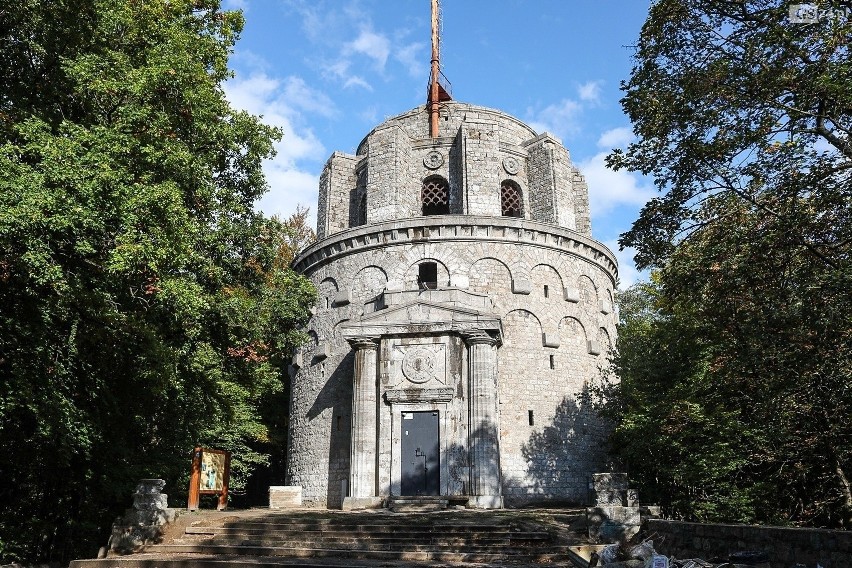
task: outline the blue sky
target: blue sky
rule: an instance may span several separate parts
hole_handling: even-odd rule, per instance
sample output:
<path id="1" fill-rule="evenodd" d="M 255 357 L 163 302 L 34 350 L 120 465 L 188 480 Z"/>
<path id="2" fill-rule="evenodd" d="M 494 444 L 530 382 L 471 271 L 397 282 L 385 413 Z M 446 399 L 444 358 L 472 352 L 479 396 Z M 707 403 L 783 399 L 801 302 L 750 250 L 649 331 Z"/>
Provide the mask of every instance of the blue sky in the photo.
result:
<path id="1" fill-rule="evenodd" d="M 620 82 L 628 77 L 634 46 L 651 0 L 441 0 L 443 23 L 441 49 L 442 70 L 452 84 L 454 100 L 500 109 L 524 121 L 540 132 L 547 131 L 561 139 L 589 183 L 593 236 L 608 245 L 619 257 L 622 288 L 643 277 L 634 270 L 631 251 L 617 251 L 617 237 L 630 227 L 643 203 L 656 193 L 650 180 L 624 172 L 611 172 L 604 167 L 603 158 L 613 147 L 623 147 L 631 138 L 630 123 L 620 108 Z M 276 158 L 265 165 L 270 191 L 257 205 L 267 214 L 290 215 L 298 204 L 310 206 L 315 213 L 318 176 L 332 151 L 352 152 L 364 136 L 381 121 L 425 102 L 430 56 L 430 0 L 225 0 L 225 7 L 243 9 L 247 24 L 230 63 L 237 76 L 226 84 L 226 94 L 233 105 L 264 116 L 264 121 L 284 129 Z"/>

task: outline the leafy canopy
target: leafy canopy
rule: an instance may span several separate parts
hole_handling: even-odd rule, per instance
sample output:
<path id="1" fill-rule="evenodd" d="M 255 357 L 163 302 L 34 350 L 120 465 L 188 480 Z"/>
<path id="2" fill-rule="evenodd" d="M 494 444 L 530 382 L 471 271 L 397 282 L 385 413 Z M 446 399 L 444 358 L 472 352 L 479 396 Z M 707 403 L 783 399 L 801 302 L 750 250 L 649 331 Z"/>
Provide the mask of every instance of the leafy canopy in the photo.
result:
<path id="1" fill-rule="evenodd" d="M 622 102 L 633 123 L 638 141 L 608 157 L 609 165 L 653 175 L 662 195 L 650 201 L 620 243 L 637 248 L 637 264 L 657 268 L 653 282 L 622 295 L 622 325 L 612 370 L 622 381 L 608 385 L 604 410 L 619 422 L 612 441 L 648 494 L 663 502 L 671 515 L 694 519 L 800 523 L 821 526 L 852 526 L 852 431 L 844 418 L 852 409 L 852 278 L 850 243 L 852 227 L 852 107 L 850 43 L 852 36 L 852 8 L 847 1 L 815 1 L 822 17 L 811 23 L 792 23 L 789 3 L 778 0 L 660 0 L 653 5 L 636 47 L 635 62 Z"/>
<path id="2" fill-rule="evenodd" d="M 254 213 L 252 204 L 267 189 L 261 167 L 281 133 L 227 104 L 221 86 L 228 77 L 227 58 L 244 24 L 241 13 L 221 11 L 218 0 L 63 0 L 51 3 L 24 0 L 2 11 L 5 26 L 0 31 L 0 306 L 0 429 L 3 517 L 0 521 L 0 555 L 5 563 L 91 557 L 106 541 L 111 521 L 126 505 L 136 479 L 165 476 L 173 503 L 183 494 L 190 450 L 199 443 L 234 450 L 234 487 L 239 491 L 253 469 L 267 461 L 271 443 L 268 413 L 262 407 L 264 400 L 285 395 L 286 357 L 303 338 L 300 332 L 314 295 L 313 287 L 282 260 L 296 228 Z"/>

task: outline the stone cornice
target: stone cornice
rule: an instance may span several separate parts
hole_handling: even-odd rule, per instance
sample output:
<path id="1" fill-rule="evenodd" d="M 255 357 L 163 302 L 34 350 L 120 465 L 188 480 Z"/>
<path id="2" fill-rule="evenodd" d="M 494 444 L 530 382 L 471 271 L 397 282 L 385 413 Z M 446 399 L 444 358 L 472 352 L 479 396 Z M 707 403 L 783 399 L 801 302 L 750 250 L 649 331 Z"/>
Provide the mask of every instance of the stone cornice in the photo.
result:
<path id="1" fill-rule="evenodd" d="M 614 254 L 600 242 L 572 230 L 554 225 L 523 219 L 504 217 L 461 215 L 445 215 L 441 216 L 419 217 L 377 223 L 351 228 L 331 235 L 307 247 L 292 262 L 293 269 L 308 275 L 325 264 L 340 258 L 367 250 L 397 246 L 420 242 L 508 242 L 553 249 L 561 253 L 572 255 L 580 259 L 603 268 L 615 286 L 617 271 L 617 262 Z"/>

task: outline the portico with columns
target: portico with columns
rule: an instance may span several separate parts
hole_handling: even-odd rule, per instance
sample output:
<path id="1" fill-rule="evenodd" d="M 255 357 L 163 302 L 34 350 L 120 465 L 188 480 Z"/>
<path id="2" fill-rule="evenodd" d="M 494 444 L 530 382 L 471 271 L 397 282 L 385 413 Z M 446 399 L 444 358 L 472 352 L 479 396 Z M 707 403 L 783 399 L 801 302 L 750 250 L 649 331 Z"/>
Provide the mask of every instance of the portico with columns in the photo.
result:
<path id="1" fill-rule="evenodd" d="M 340 329 L 354 353 L 349 492 L 343 503 L 345 509 L 377 507 L 390 497 L 423 495 L 466 496 L 469 507 L 502 508 L 498 415 L 498 351 L 502 341 L 502 325 L 487 296 L 453 288 L 402 292 L 385 291 L 378 300 L 380 309 Z M 429 415 L 437 427 L 420 434 L 412 453 L 405 438 L 416 435 L 417 415 Z"/>

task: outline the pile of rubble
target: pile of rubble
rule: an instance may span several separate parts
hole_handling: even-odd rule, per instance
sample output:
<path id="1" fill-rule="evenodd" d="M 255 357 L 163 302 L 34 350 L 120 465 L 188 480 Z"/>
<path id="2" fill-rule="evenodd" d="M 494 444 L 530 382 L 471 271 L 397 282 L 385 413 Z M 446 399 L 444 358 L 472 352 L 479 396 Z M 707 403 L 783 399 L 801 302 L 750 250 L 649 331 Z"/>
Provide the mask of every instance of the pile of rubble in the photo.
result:
<path id="1" fill-rule="evenodd" d="M 727 561 L 720 561 L 716 559 L 709 561 L 697 558 L 687 559 L 677 559 L 658 554 L 654 548 L 653 540 L 648 539 L 632 545 L 625 540 L 620 543 L 608 545 L 598 553 L 592 555 L 589 567 L 600 566 L 610 568 L 770 568 L 768 557 L 765 553 L 756 551 L 743 551 L 732 554 Z"/>

